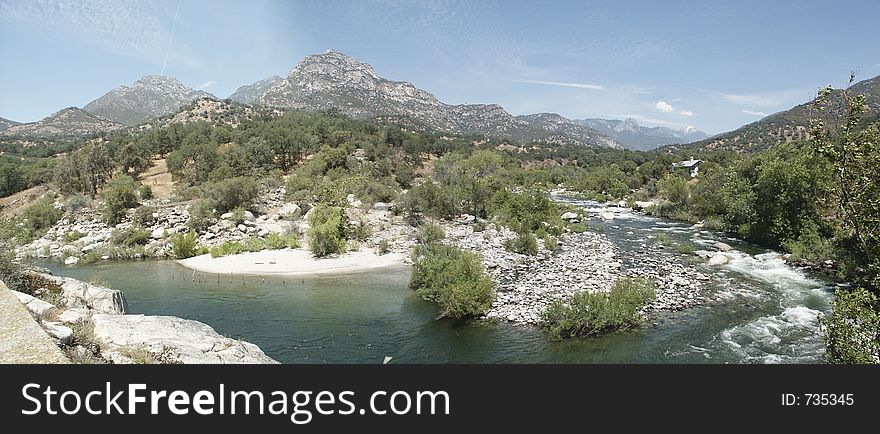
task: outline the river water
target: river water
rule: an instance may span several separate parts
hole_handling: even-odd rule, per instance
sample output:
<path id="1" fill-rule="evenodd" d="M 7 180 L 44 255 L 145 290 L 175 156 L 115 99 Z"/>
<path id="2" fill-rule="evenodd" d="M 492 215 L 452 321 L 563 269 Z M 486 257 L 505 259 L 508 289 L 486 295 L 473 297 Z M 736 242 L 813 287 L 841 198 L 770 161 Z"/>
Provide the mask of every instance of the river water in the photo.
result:
<path id="1" fill-rule="evenodd" d="M 823 361 L 823 347 L 817 316 L 829 312 L 834 285 L 786 265 L 778 254 L 690 225 L 631 213 L 626 209 L 605 207 L 589 201 L 571 201 L 596 217 L 592 220 L 618 247 L 625 267 L 628 255 L 660 233 L 667 233 L 674 241 L 691 241 L 699 248 L 723 241 L 735 247 L 729 264 L 715 268 L 703 264 L 695 266 L 714 277 L 706 289 L 712 301 L 704 305 L 657 318 L 640 330 L 610 334 L 606 336 L 551 342 L 539 329 L 502 323 L 473 322 L 464 324 L 433 320 L 437 308 L 408 290 L 409 267 L 402 266 L 347 275 L 294 278 L 198 274 L 171 261 L 110 262 L 70 267 L 54 264 L 48 266 L 55 274 L 91 281 L 125 291 L 131 313 L 176 316 L 205 322 L 226 336 L 247 340 L 260 346 L 266 354 L 284 363 L 381 363 L 385 356 L 393 357 L 392 363 L 813 363 Z M 678 261 L 686 261 L 688 257 L 670 248 L 660 253 Z M 597 216 L 603 212 L 615 212 L 615 219 L 605 221 Z"/>

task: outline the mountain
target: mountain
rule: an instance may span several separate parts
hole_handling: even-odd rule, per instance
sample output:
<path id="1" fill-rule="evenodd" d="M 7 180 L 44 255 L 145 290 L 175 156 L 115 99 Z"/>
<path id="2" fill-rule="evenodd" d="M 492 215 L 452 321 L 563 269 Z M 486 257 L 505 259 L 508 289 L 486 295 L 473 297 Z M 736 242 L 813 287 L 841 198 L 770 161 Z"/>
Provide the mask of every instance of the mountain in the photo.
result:
<path id="1" fill-rule="evenodd" d="M 2 131 L 14 126 L 21 125 L 21 123 L 0 117 L 0 131 Z"/>
<path id="2" fill-rule="evenodd" d="M 251 104 L 260 96 L 265 93 L 274 85 L 283 79 L 278 76 L 272 76 L 249 85 L 245 85 L 238 88 L 228 99 L 244 104 Z"/>
<path id="3" fill-rule="evenodd" d="M 70 107 L 61 110 L 39 121 L 10 127 L 0 132 L 4 136 L 29 137 L 61 137 L 68 138 L 96 134 L 101 132 L 114 130 L 125 127 L 123 125 L 90 113 L 75 107 Z"/>
<path id="4" fill-rule="evenodd" d="M 686 145 L 687 148 L 710 150 L 723 149 L 749 152 L 763 150 L 778 143 L 810 138 L 810 119 L 820 117 L 814 106 L 815 99 L 808 102 L 794 107 L 788 110 L 772 114 L 757 121 L 729 132 L 717 135 L 708 139 Z M 856 83 L 849 88 L 852 93 L 867 95 L 868 112 L 863 119 L 871 120 L 880 118 L 880 75 L 873 78 Z M 842 116 L 841 110 L 843 91 L 835 90 L 830 97 L 830 109 L 821 114 L 821 118 L 828 124 L 835 122 L 838 116 Z"/>
<path id="5" fill-rule="evenodd" d="M 538 140 L 576 145 L 621 147 L 616 141 L 591 128 L 576 124 L 566 118 L 553 114 L 514 116 L 496 104 L 471 104 L 451 105 L 441 102 L 432 94 L 406 82 L 388 80 L 379 76 L 372 67 L 339 52 L 331 50 L 322 54 L 307 56 L 292 69 L 286 77 L 276 82 L 253 100 L 254 104 L 270 107 L 316 110 L 335 108 L 348 115 L 357 118 L 395 117 L 412 119 L 433 129 L 455 133 L 475 133 L 527 142 Z"/>
<path id="6" fill-rule="evenodd" d="M 163 127 L 176 123 L 183 124 L 195 122 L 205 122 L 215 125 L 225 125 L 234 128 L 246 120 L 251 120 L 262 114 L 259 110 L 248 105 L 229 100 L 220 100 L 205 97 L 196 100 L 182 107 L 175 112 L 158 119 L 149 125 Z"/>
<path id="7" fill-rule="evenodd" d="M 192 101 L 204 97 L 215 98 L 207 92 L 193 90 L 174 78 L 154 75 L 147 75 L 138 80 L 131 86 L 120 86 L 86 105 L 83 109 L 88 112 L 122 124 L 133 126 L 138 125 L 171 113 Z"/>
<path id="8" fill-rule="evenodd" d="M 591 118 L 590 119 L 574 120 L 577 124 L 597 130 L 611 137 L 628 149 L 641 150 L 650 150 L 665 145 L 676 143 L 688 143 L 705 139 L 709 137 L 709 135 L 691 126 L 681 129 L 675 129 L 664 127 L 647 127 L 639 125 L 635 119 L 629 118 L 622 120 L 615 120 Z"/>

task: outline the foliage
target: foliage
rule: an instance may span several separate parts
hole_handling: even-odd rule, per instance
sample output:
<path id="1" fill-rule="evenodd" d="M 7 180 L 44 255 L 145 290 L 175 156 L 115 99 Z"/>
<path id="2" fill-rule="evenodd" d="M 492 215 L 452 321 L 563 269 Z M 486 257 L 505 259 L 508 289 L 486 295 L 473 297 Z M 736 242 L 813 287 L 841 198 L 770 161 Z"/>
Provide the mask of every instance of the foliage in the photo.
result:
<path id="1" fill-rule="evenodd" d="M 693 243 L 687 241 L 680 243 L 678 246 L 678 252 L 684 254 L 693 254 L 695 251 L 695 247 Z"/>
<path id="2" fill-rule="evenodd" d="M 615 330 L 623 330 L 639 326 L 643 320 L 641 310 L 655 298 L 654 286 L 648 280 L 640 278 L 619 278 L 608 293 L 580 291 L 576 293 L 566 300 L 557 300 L 550 305 L 542 315 L 542 325 L 552 339 L 557 340 L 570 337 L 595 335 Z"/>
<path id="3" fill-rule="evenodd" d="M 558 240 L 557 238 L 553 236 L 548 234 L 543 238 L 544 240 L 544 245 L 545 249 L 551 252 L 555 252 L 558 248 Z"/>
<path id="4" fill-rule="evenodd" d="M 62 237 L 62 241 L 65 243 L 72 243 L 78 240 L 84 236 L 85 235 L 81 233 L 78 231 L 74 230 L 72 231 L 66 232 Z"/>
<path id="5" fill-rule="evenodd" d="M 527 232 L 521 232 L 516 235 L 516 237 L 505 240 L 503 244 L 506 250 L 527 255 L 536 255 L 538 252 L 538 246 L 536 237 L 533 233 Z"/>
<path id="6" fill-rule="evenodd" d="M 205 184 L 202 188 L 207 199 L 211 200 L 213 207 L 220 213 L 224 213 L 239 207 L 248 208 L 252 205 L 259 193 L 259 186 L 254 179 L 247 177 L 235 177 L 211 183 Z"/>
<path id="7" fill-rule="evenodd" d="M 307 234 L 308 238 L 309 247 L 315 257 L 321 257 L 337 253 L 343 253 L 346 249 L 346 245 L 347 233 L 344 215 L 342 208 L 323 204 L 317 204 L 311 212 L 309 219 L 310 227 Z"/>
<path id="8" fill-rule="evenodd" d="M 186 259 L 195 256 L 198 252 L 196 245 L 197 234 L 191 231 L 186 233 L 177 233 L 172 238 L 172 249 L 174 256 L 178 259 Z"/>
<path id="9" fill-rule="evenodd" d="M 26 209 L 23 215 L 24 229 L 29 237 L 37 236 L 54 225 L 60 220 L 64 213 L 63 209 L 56 207 L 54 199 L 49 196 L 44 196 Z"/>
<path id="10" fill-rule="evenodd" d="M 155 217 L 152 215 L 157 211 L 152 206 L 142 205 L 135 209 L 132 219 L 133 219 L 133 222 L 142 226 L 149 226 L 155 221 Z"/>
<path id="11" fill-rule="evenodd" d="M 121 230 L 116 230 L 112 232 L 111 241 L 113 244 L 127 247 L 131 247 L 137 245 L 144 245 L 149 241 L 150 233 L 145 229 L 137 227 L 132 227 L 132 228 Z"/>
<path id="12" fill-rule="evenodd" d="M 137 192 L 138 184 L 133 178 L 127 175 L 121 175 L 114 178 L 109 181 L 106 188 L 101 194 L 104 203 L 102 211 L 102 215 L 105 221 L 109 224 L 116 224 L 120 222 L 125 215 L 126 211 L 138 204 L 138 197 Z"/>
<path id="13" fill-rule="evenodd" d="M 298 236 L 291 234 L 286 234 L 270 233 L 265 237 L 266 247 L 271 250 L 275 250 L 287 248 L 295 249 L 300 247 L 300 240 Z"/>
<path id="14" fill-rule="evenodd" d="M 423 299 L 439 304 L 440 312 L 437 318 L 447 318 L 458 320 L 481 315 L 490 307 L 495 295 L 494 283 L 484 270 L 479 253 L 464 251 L 456 247 L 435 242 L 417 247 L 411 276 L 410 287 L 416 290 Z"/>
<path id="15" fill-rule="evenodd" d="M 417 236 L 418 241 L 423 244 L 428 244 L 439 241 L 445 238 L 445 233 L 443 229 L 439 225 L 431 223 L 427 223 L 420 226 Z"/>
<path id="16" fill-rule="evenodd" d="M 830 363 L 855 364 L 861 364 L 865 363 L 874 364 L 880 363 L 880 307 L 877 296 L 865 289 L 860 288 L 855 290 L 838 290 L 832 308 L 832 314 L 820 320 L 823 327 L 827 358 Z"/>
<path id="17" fill-rule="evenodd" d="M 191 231 L 200 232 L 204 232 L 210 225 L 212 220 L 215 216 L 215 214 L 213 202 L 207 199 L 200 199 L 188 206 L 189 218 L 187 225 Z"/>

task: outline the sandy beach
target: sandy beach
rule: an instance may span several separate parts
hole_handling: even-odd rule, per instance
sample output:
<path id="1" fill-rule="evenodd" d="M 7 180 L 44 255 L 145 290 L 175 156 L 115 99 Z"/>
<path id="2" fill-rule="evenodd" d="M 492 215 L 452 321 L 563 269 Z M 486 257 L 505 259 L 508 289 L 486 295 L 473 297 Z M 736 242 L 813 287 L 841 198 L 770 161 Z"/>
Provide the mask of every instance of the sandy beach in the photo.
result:
<path id="1" fill-rule="evenodd" d="M 392 253 L 381 255 L 365 250 L 349 252 L 339 256 L 324 258 L 314 258 L 307 249 L 285 249 L 281 250 L 265 250 L 257 252 L 251 252 L 214 258 L 209 254 L 202 255 L 178 261 L 181 265 L 206 273 L 265 275 L 285 275 L 336 274 L 380 268 L 405 264 L 401 255 Z"/>

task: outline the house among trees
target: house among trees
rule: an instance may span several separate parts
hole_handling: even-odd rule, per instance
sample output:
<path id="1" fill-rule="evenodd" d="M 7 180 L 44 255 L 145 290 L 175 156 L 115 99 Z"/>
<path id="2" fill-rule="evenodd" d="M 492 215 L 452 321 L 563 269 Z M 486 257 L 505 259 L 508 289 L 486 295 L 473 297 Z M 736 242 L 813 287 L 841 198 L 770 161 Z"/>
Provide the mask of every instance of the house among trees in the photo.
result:
<path id="1" fill-rule="evenodd" d="M 673 170 L 681 168 L 688 170 L 689 176 L 692 177 L 696 177 L 698 174 L 700 164 L 703 160 L 697 160 L 692 157 L 688 160 L 682 161 L 677 163 L 673 163 L 672 166 Z"/>

